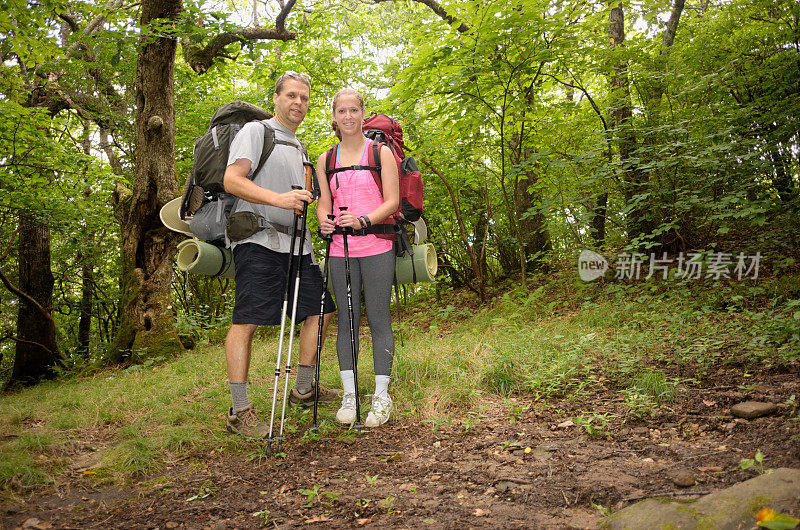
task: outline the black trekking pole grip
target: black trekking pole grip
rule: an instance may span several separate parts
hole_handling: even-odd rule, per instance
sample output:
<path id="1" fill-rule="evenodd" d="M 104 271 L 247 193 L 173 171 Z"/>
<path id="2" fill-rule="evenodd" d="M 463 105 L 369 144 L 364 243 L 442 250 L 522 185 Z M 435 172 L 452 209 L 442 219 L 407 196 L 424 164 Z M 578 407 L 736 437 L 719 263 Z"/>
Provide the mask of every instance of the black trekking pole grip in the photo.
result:
<path id="1" fill-rule="evenodd" d="M 305 216 L 307 202 L 303 201 L 304 202 L 304 206 L 302 210 L 297 208 L 295 209 L 294 210 L 295 215 L 301 216 Z M 304 189 L 303 186 L 297 185 L 291 185 L 291 189 L 294 190 L 300 190 Z"/>
<path id="2" fill-rule="evenodd" d="M 340 226 L 341 232 L 343 236 L 345 236 L 349 233 L 352 234 L 353 229 L 350 227 L 344 227 Z M 340 214 L 348 210 L 348 206 L 339 206 Z"/>

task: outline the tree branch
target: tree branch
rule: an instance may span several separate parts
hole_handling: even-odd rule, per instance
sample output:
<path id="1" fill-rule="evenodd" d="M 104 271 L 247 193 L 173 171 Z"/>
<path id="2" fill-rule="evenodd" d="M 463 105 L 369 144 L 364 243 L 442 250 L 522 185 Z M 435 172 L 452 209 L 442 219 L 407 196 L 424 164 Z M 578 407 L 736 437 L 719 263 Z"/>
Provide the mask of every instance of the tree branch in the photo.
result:
<path id="1" fill-rule="evenodd" d="M 572 84 L 562 80 L 555 76 L 554 75 L 545 73 L 543 74 L 551 78 L 555 81 L 565 86 L 572 88 L 576 88 L 582 92 L 586 97 L 592 107 L 598 116 L 602 123 L 605 131 L 609 131 L 608 130 L 607 122 L 603 116 L 601 111 L 598 106 L 594 100 L 588 92 L 582 85 L 578 83 Z"/>
<path id="2" fill-rule="evenodd" d="M 221 34 L 213 38 L 209 44 L 202 48 L 193 44 L 186 39 L 181 40 L 184 57 L 187 62 L 196 73 L 203 74 L 211 67 L 215 58 L 220 57 L 227 57 L 224 53 L 224 47 L 235 42 L 244 42 L 258 40 L 280 40 L 285 41 L 297 39 L 297 34 L 284 28 L 275 28 L 242 28 L 238 30 Z M 284 9 L 279 16 L 289 13 Z M 287 6 L 295 4 L 292 0 Z"/>
<path id="3" fill-rule="evenodd" d="M 54 355 L 54 352 L 44 345 L 40 343 L 33 341 L 22 339 L 13 335 L 9 332 L 2 337 L 0 337 L 0 342 L 7 340 L 12 340 L 15 342 L 20 343 L 27 344 L 38 347 L 44 350 L 50 354 L 50 355 Z"/>
<path id="4" fill-rule="evenodd" d="M 289 0 L 282 8 L 275 21 L 275 29 L 281 32 L 285 32 L 285 23 L 287 18 L 294 6 L 297 0 Z"/>
<path id="5" fill-rule="evenodd" d="M 413 0 L 416 2 L 424 5 L 428 7 L 436 14 L 450 25 L 454 27 L 459 33 L 467 33 L 472 29 L 465 23 L 460 21 L 455 17 L 447 13 L 443 7 L 434 0 Z M 395 0 L 372 0 L 377 4 Z M 456 23 L 459 26 L 455 27 Z"/>
<path id="6" fill-rule="evenodd" d="M 79 27 L 74 17 L 71 15 L 64 13 L 58 13 L 57 16 L 63 20 L 68 25 L 70 29 L 73 33 L 77 33 L 79 31 Z"/>
<path id="7" fill-rule="evenodd" d="M 472 267 L 479 284 L 480 294 L 482 300 L 485 296 L 484 287 L 484 280 L 481 269 L 476 258 L 474 251 L 467 238 L 465 225 L 462 218 L 459 204 L 453 189 L 446 177 L 435 167 L 425 159 L 421 159 L 422 164 L 438 176 L 447 189 L 452 201 L 454 211 L 459 229 L 459 233 L 461 240 L 465 247 Z"/>
<path id="8" fill-rule="evenodd" d="M 33 298 L 29 295 L 20 290 L 17 286 L 13 285 L 4 273 L 0 269 L 0 280 L 6 287 L 10 291 L 27 302 L 32 306 L 48 321 L 52 323 L 53 319 L 51 314 Z"/>
<path id="9" fill-rule="evenodd" d="M 101 13 L 94 18 L 84 29 L 82 33 L 86 36 L 91 36 L 102 27 L 106 20 L 106 16 L 105 13 Z M 104 7 L 104 11 L 111 11 L 116 9 L 122 5 L 122 0 L 109 0 L 107 4 Z M 70 52 L 77 50 L 80 45 L 80 40 L 77 40 L 70 49 Z"/>
<path id="10" fill-rule="evenodd" d="M 665 27 L 663 38 L 663 44 L 665 48 L 671 47 L 674 41 L 678 26 L 680 17 L 685 5 L 685 0 L 675 0 L 672 12 L 670 18 Z M 662 54 L 666 53 L 666 49 L 661 51 Z"/>

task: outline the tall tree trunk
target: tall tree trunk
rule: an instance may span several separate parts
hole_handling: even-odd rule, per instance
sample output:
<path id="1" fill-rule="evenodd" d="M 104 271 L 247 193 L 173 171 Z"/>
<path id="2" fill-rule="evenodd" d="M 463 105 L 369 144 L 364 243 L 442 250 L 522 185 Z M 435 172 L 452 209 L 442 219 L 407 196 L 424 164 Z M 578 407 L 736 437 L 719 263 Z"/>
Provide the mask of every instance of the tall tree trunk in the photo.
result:
<path id="1" fill-rule="evenodd" d="M 603 248 L 605 244 L 605 236 L 608 194 L 607 192 L 599 195 L 597 199 L 591 219 L 591 230 L 592 236 L 598 248 Z"/>
<path id="2" fill-rule="evenodd" d="M 119 204 L 122 221 L 122 264 L 120 314 L 120 324 L 107 356 L 109 362 L 118 362 L 129 356 L 135 363 L 149 357 L 167 357 L 183 350 L 176 332 L 171 304 L 172 259 L 178 236 L 164 227 L 159 218 L 159 209 L 178 194 L 174 160 L 174 64 L 177 42 L 167 26 L 161 25 L 160 37 L 154 38 L 150 33 L 140 41 L 136 77 L 136 167 L 132 191 Z M 140 26 L 143 30 L 155 19 L 176 20 L 182 8 L 181 0 L 146 0 L 142 2 Z"/>
<path id="3" fill-rule="evenodd" d="M 94 293 L 93 285 L 94 277 L 94 260 L 92 255 L 79 251 L 77 261 L 81 267 L 81 289 L 82 293 L 80 307 L 76 354 L 83 356 L 88 356 L 90 344 L 92 313 Z M 83 125 L 83 136 L 82 141 L 84 155 L 91 156 L 91 145 L 90 132 L 91 124 L 89 120 L 85 119 Z M 86 237 L 87 248 L 94 248 L 95 232 L 89 232 Z M 84 197 L 89 197 L 92 189 L 88 186 L 84 190 Z"/>
<path id="4" fill-rule="evenodd" d="M 52 315 L 54 278 L 51 269 L 50 242 L 50 228 L 31 216 L 22 214 L 20 220 L 18 251 L 19 272 L 18 291 L 19 301 L 16 336 L 16 349 L 10 384 L 31 385 L 42 379 L 51 377 L 55 374 L 54 369 L 61 361 L 61 355 L 57 345 L 55 327 Z"/>
<path id="5" fill-rule="evenodd" d="M 485 238 L 486 231 L 488 227 L 488 221 L 486 207 L 479 207 L 474 212 L 473 232 L 472 239 L 474 242 L 473 249 L 476 256 L 478 266 L 481 272 L 481 277 L 488 278 L 488 266 L 486 257 Z"/>
<path id="6" fill-rule="evenodd" d="M 784 157 L 780 151 L 779 147 L 774 144 L 775 140 L 771 139 L 771 144 L 769 148 L 769 152 L 775 174 L 773 183 L 775 188 L 778 192 L 780 199 L 784 202 L 791 200 L 794 195 L 791 177 L 786 173 L 786 165 Z"/>
<path id="7" fill-rule="evenodd" d="M 628 236 L 631 240 L 652 231 L 652 224 L 650 220 L 646 201 L 635 197 L 645 192 L 648 184 L 647 175 L 640 167 L 633 155 L 638 146 L 636 136 L 632 128 L 632 113 L 627 61 L 622 60 L 614 64 L 614 71 L 611 79 L 613 104 L 612 115 L 613 124 L 616 129 L 616 140 L 624 174 L 622 187 L 623 195 L 629 208 L 627 223 Z M 624 14 L 621 6 L 611 8 L 609 30 L 612 47 L 617 48 L 624 46 L 625 33 L 624 28 Z"/>
<path id="8" fill-rule="evenodd" d="M 88 355 L 90 346 L 91 326 L 94 293 L 93 289 L 94 273 L 91 258 L 79 252 L 78 260 L 81 264 L 81 268 L 82 272 L 81 276 L 82 286 L 81 284 L 82 295 L 81 299 L 76 352 L 80 355 L 84 356 Z M 94 237 L 90 237 L 90 242 L 93 242 Z"/>
<path id="9" fill-rule="evenodd" d="M 539 179 L 535 167 L 525 172 L 524 176 L 518 179 L 515 184 L 515 196 L 516 210 L 519 216 L 519 229 L 523 244 L 526 260 L 532 260 L 534 268 L 541 266 L 543 254 L 552 250 L 550 235 L 546 219 L 540 209 L 533 213 L 529 213 L 531 209 L 536 208 L 541 204 L 541 192 L 535 185 Z M 525 153 L 526 159 L 532 157 L 533 151 L 526 148 Z"/>

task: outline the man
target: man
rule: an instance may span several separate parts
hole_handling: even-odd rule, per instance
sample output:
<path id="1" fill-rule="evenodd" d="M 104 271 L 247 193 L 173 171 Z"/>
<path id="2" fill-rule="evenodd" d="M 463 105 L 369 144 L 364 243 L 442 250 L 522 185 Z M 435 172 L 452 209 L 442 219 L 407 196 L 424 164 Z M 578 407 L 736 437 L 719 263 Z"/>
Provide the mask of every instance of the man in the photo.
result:
<path id="1" fill-rule="evenodd" d="M 295 135 L 308 110 L 310 91 L 308 76 L 288 71 L 278 79 L 273 96 L 275 116 L 265 123 L 275 131 L 275 147 L 261 170 L 254 176 L 249 174 L 258 164 L 263 146 L 265 126 L 256 121 L 246 124 L 232 142 L 224 182 L 226 192 L 236 196 L 235 212 L 252 212 L 265 218 L 269 225 L 249 237 L 231 243 L 236 271 L 236 289 L 232 323 L 225 344 L 227 368 L 233 405 L 229 410 L 226 428 L 245 437 L 264 438 L 270 429 L 260 420 L 247 395 L 247 382 L 253 335 L 258 325 L 275 325 L 280 323 L 289 257 L 294 210 L 302 210 L 304 204 L 313 201 L 311 192 L 304 189 L 292 190 L 291 185 L 305 186 L 305 171 L 303 163 L 308 157 Z M 296 321 L 303 322 L 299 340 L 299 364 L 297 378 L 290 395 L 290 404 L 312 404 L 314 397 L 314 381 L 320 297 L 322 292 L 322 277 L 319 269 L 311 260 L 312 244 L 308 235 L 303 249 Z M 329 295 L 326 299 L 323 336 L 335 308 Z M 329 401 L 337 397 L 333 392 L 319 386 L 320 400 Z M 292 285 L 288 308 L 292 307 L 294 289 Z M 295 248 L 297 253 L 300 237 L 297 233 Z"/>

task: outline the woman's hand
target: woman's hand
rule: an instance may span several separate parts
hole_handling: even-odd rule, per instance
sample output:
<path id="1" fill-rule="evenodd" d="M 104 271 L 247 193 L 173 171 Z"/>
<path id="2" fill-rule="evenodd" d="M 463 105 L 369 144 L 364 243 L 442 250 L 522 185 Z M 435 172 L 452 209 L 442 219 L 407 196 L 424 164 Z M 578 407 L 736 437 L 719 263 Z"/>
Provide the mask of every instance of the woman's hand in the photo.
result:
<path id="1" fill-rule="evenodd" d="M 343 227 L 349 227 L 356 230 L 360 230 L 362 227 L 360 222 L 358 218 L 348 211 L 341 211 L 339 217 L 339 225 Z"/>
<path id="2" fill-rule="evenodd" d="M 319 224 L 321 233 L 326 236 L 330 235 L 334 231 L 335 227 L 335 221 L 325 216 L 323 219 L 319 220 Z"/>

